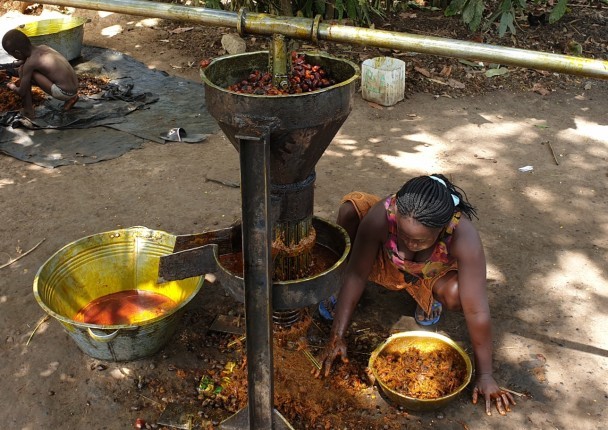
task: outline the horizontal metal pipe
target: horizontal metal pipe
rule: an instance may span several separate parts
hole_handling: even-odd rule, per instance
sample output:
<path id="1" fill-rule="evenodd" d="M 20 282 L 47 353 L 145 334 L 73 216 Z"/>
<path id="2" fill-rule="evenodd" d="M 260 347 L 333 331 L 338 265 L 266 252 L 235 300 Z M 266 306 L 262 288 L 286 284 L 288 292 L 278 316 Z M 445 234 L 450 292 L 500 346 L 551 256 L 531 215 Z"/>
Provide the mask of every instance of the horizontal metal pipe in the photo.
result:
<path id="1" fill-rule="evenodd" d="M 217 10 L 137 0 L 44 0 L 40 3 L 120 13 L 124 14 L 193 22 L 205 25 L 235 28 L 244 33 L 268 35 L 275 34 L 282 34 L 288 37 L 315 41 L 319 40 L 401 50 L 440 56 L 479 60 L 492 63 L 538 69 L 602 79 L 608 79 L 608 61 L 499 46 L 437 37 L 332 24 L 315 23 L 313 19 L 294 17 L 280 17 L 272 15 L 248 12 L 241 14 Z"/>
<path id="2" fill-rule="evenodd" d="M 187 21 L 212 26 L 216 26 L 232 28 L 237 28 L 237 13 L 213 9 L 189 7 L 185 6 L 151 1 L 133 0 L 50 0 L 39 2 L 39 3 L 94 10 L 112 12 L 130 15 L 150 17 L 171 20 Z"/>
<path id="3" fill-rule="evenodd" d="M 608 61 L 598 60 L 515 48 L 429 36 L 345 26 L 324 24 L 319 24 L 318 38 L 323 40 L 386 48 L 450 57 L 479 60 L 497 64 L 517 66 L 599 78 L 608 79 Z"/>

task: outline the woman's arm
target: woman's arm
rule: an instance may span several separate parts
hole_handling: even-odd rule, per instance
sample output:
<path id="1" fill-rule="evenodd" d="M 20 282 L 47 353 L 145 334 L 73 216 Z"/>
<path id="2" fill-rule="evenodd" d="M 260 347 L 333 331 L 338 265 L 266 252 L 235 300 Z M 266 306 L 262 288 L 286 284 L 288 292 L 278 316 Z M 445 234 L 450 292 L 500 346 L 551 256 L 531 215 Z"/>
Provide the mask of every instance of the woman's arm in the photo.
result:
<path id="1" fill-rule="evenodd" d="M 486 264 L 484 251 L 479 235 L 469 219 L 463 218 L 458 225 L 452 245 L 451 253 L 457 259 L 458 267 L 458 286 L 460 301 L 470 335 L 475 355 L 476 374 L 492 374 L 492 338 L 490 313 L 486 288 Z"/>
<path id="2" fill-rule="evenodd" d="M 318 376 L 328 376 L 333 363 L 339 355 L 343 361 L 348 361 L 344 337 L 349 326 L 353 312 L 360 299 L 365 287 L 379 249 L 388 232 L 388 225 L 383 200 L 373 206 L 362 220 L 359 226 L 344 275 L 337 302 L 335 315 L 328 343 L 321 357 L 322 368 L 314 373 Z"/>
<path id="3" fill-rule="evenodd" d="M 464 218 L 460 221 L 453 240 L 451 253 L 457 258 L 458 266 L 458 288 L 460 300 L 474 352 L 476 378 L 473 399 L 476 404 L 478 395 L 484 395 L 487 414 L 491 414 L 490 409 L 492 399 L 496 400 L 496 406 L 500 414 L 504 414 L 510 410 L 510 404 L 515 404 L 511 395 L 501 390 L 492 375 L 492 362 L 493 358 L 491 320 L 486 287 L 486 261 L 482 243 L 478 233 L 470 220 Z"/>

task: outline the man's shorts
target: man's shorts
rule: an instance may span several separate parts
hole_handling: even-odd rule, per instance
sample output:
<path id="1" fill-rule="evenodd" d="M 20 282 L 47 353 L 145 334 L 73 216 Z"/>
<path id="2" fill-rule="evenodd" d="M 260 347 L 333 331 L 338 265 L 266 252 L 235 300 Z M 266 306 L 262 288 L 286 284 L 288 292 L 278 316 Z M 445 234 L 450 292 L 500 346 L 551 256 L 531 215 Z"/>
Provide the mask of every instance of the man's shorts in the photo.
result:
<path id="1" fill-rule="evenodd" d="M 51 87 L 51 94 L 53 98 L 63 101 L 67 101 L 73 98 L 76 94 L 77 93 L 70 93 L 65 91 L 60 88 L 55 84 L 54 83 Z"/>

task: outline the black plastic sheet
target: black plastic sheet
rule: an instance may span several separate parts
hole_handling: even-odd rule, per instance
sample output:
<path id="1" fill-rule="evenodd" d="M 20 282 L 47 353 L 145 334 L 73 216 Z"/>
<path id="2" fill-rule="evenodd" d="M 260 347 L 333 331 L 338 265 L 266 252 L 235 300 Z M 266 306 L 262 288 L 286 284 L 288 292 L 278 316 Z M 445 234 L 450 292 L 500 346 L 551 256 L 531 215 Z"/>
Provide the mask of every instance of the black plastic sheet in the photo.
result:
<path id="1" fill-rule="evenodd" d="M 73 65 L 78 73 L 110 78 L 110 83 L 103 92 L 91 97 L 83 96 L 70 111 L 63 112 L 62 102 L 50 99 L 36 109 L 36 118 L 31 121 L 16 112 L 8 112 L 0 115 L 0 152 L 22 160 L 46 167 L 55 167 L 63 165 L 91 163 L 118 157 L 130 150 L 141 147 L 145 140 L 164 143 L 160 135 L 175 127 L 182 127 L 190 134 L 214 134 L 219 128 L 215 121 L 206 111 L 203 83 L 177 78 L 157 70 L 149 69 L 145 64 L 119 52 L 101 48 L 84 46 L 81 60 Z"/>

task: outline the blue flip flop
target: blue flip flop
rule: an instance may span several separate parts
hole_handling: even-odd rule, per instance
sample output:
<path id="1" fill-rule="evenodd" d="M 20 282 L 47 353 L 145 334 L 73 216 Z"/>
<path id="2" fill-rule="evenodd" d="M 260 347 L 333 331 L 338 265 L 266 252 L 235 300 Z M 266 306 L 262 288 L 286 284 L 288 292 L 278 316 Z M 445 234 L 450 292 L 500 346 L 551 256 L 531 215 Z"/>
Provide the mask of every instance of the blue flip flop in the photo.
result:
<path id="1" fill-rule="evenodd" d="M 333 321 L 334 317 L 335 309 L 337 302 L 337 298 L 333 295 L 328 298 L 320 302 L 318 306 L 318 310 L 321 317 L 327 321 Z"/>
<path id="2" fill-rule="evenodd" d="M 437 314 L 436 318 L 428 319 L 427 320 L 426 315 L 422 308 L 418 304 L 415 312 L 415 319 L 416 323 L 422 326 L 431 326 L 437 324 L 440 319 L 442 310 L 442 306 L 440 302 L 434 300 L 432 307 L 432 312 Z"/>

